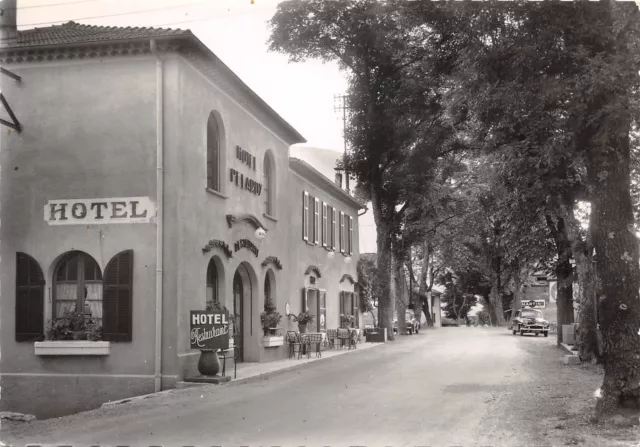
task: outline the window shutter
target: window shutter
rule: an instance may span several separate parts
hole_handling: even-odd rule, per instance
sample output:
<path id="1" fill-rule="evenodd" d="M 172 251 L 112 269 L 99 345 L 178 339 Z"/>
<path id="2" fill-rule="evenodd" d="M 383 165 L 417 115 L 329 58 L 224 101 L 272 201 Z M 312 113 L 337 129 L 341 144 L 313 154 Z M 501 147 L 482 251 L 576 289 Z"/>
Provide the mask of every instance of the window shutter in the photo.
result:
<path id="1" fill-rule="evenodd" d="M 327 236 L 328 232 L 327 223 L 328 223 L 327 208 L 328 208 L 326 203 L 323 203 L 322 210 L 322 245 L 323 247 L 327 247 Z"/>
<path id="2" fill-rule="evenodd" d="M 320 202 L 318 198 L 314 198 L 314 219 L 313 223 L 314 235 L 314 242 L 316 245 L 319 244 L 319 224 L 320 218 L 319 214 L 320 210 Z"/>
<path id="3" fill-rule="evenodd" d="M 353 217 L 349 216 L 348 221 L 348 253 L 350 256 L 353 255 Z"/>
<path id="4" fill-rule="evenodd" d="M 344 213 L 340 211 L 339 222 L 339 236 L 340 252 L 343 253 L 345 252 L 344 237 Z"/>
<path id="5" fill-rule="evenodd" d="M 133 280 L 133 250 L 127 250 L 116 255 L 109 263 L 105 269 L 103 284 L 103 335 L 105 340 L 114 341 L 132 341 L 132 302 Z"/>
<path id="6" fill-rule="evenodd" d="M 308 236 L 308 223 L 309 201 L 309 195 L 305 190 L 303 193 L 303 226 L 302 224 L 303 230 L 303 239 L 304 241 L 308 241 L 309 237 Z"/>
<path id="7" fill-rule="evenodd" d="M 37 261 L 28 255 L 23 253 L 16 253 L 16 306 L 15 337 L 16 341 L 35 341 L 44 339 L 44 288 L 45 283 L 43 273 Z"/>
<path id="8" fill-rule="evenodd" d="M 308 290 L 307 288 L 303 288 L 302 291 L 302 300 L 301 311 L 304 312 L 308 312 Z"/>

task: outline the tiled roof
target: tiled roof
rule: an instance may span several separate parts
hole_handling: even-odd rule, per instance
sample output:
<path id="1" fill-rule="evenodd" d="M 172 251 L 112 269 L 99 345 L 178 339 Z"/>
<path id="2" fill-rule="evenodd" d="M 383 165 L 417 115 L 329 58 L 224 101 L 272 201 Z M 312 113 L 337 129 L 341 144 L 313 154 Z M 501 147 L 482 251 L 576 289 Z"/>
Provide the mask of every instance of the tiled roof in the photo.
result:
<path id="1" fill-rule="evenodd" d="M 71 21 L 64 24 L 18 31 L 17 43 L 10 46 L 20 47 L 71 44 L 75 43 L 102 42 L 118 40 L 184 36 L 193 34 L 188 30 L 134 27 L 116 27 L 85 25 Z"/>

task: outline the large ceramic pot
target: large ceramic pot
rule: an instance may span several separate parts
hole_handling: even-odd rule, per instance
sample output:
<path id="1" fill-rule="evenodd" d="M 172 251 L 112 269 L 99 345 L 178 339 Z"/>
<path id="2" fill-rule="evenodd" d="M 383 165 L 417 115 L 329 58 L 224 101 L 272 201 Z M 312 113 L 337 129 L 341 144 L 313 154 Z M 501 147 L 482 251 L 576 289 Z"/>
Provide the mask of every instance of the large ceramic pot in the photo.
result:
<path id="1" fill-rule="evenodd" d="M 307 327 L 307 325 L 305 324 L 298 324 L 298 328 L 300 333 L 302 334 L 306 333 Z"/>
<path id="2" fill-rule="evenodd" d="M 217 375 L 220 370 L 220 363 L 217 354 L 214 350 L 201 350 L 201 355 L 199 359 L 198 366 L 198 370 L 202 376 L 213 376 Z"/>

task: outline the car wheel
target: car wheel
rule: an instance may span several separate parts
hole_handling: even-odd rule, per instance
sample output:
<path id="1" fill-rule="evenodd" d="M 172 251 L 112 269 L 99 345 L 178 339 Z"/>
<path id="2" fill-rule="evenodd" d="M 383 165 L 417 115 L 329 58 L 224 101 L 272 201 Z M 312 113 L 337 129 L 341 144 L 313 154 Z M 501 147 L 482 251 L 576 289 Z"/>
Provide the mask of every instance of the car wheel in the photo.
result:
<path id="1" fill-rule="evenodd" d="M 536 338 L 539 334 L 538 332 L 535 332 L 535 333 Z"/>
<path id="2" fill-rule="evenodd" d="M 512 331 L 512 333 L 514 336 L 517 332 L 518 331 L 514 328 Z"/>
<path id="3" fill-rule="evenodd" d="M 524 336 L 524 331 L 520 330 L 520 335 L 523 336 Z"/>
<path id="4" fill-rule="evenodd" d="M 544 337 L 548 337 L 548 331 L 545 331 L 544 333 Z"/>

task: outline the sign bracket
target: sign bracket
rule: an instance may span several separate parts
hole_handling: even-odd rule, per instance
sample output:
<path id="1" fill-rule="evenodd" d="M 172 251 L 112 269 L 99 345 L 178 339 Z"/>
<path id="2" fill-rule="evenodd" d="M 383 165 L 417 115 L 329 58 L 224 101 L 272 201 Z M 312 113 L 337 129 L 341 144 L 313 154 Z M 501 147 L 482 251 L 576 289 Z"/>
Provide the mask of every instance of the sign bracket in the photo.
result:
<path id="1" fill-rule="evenodd" d="M 0 91 L 0 101 L 12 120 L 12 122 L 2 119 L 0 119 L 0 124 L 6 126 L 15 130 L 20 133 L 22 129 L 21 125 L 4 96 Z M 0 66 L 0 74 L 3 74 L 15 80 L 16 82 L 21 83 L 22 79 L 20 76 Z"/>

